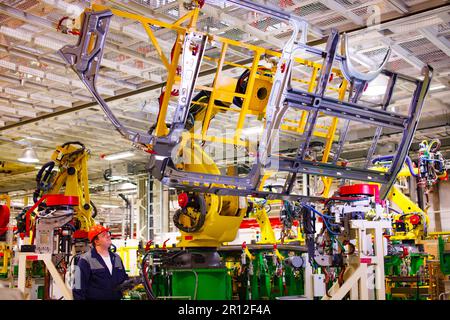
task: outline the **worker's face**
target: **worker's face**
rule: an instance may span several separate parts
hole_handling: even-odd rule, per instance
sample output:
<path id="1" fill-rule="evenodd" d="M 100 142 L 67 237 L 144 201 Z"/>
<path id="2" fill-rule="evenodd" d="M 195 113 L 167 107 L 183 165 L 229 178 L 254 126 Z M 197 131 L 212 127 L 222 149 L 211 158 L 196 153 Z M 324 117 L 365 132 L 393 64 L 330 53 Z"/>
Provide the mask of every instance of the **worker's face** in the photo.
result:
<path id="1" fill-rule="evenodd" d="M 109 231 L 104 231 L 97 236 L 96 245 L 101 247 L 105 249 L 108 249 L 111 245 L 111 235 Z"/>

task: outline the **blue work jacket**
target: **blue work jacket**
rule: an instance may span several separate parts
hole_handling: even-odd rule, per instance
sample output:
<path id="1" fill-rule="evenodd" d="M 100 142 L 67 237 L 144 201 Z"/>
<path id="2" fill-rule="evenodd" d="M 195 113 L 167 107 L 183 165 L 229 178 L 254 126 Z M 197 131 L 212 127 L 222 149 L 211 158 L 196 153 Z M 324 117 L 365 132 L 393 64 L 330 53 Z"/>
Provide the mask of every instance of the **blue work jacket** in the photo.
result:
<path id="1" fill-rule="evenodd" d="M 112 275 L 110 272 L 103 259 L 96 250 L 97 249 L 93 248 L 81 256 L 75 268 L 75 277 L 72 290 L 74 300 L 120 300 L 122 297 L 122 293 L 118 287 L 121 284 L 126 280 L 128 280 L 128 276 L 125 271 L 121 258 L 118 254 L 109 252 L 113 268 Z"/>

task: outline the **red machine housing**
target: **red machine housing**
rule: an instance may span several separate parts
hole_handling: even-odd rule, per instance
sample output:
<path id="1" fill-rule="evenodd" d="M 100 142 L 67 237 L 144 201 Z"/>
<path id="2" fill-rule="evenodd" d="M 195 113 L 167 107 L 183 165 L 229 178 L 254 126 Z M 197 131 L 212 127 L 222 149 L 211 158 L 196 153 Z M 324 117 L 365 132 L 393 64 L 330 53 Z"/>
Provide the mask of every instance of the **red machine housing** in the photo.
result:
<path id="1" fill-rule="evenodd" d="M 339 189 L 339 194 L 342 196 L 350 196 L 361 195 L 374 196 L 375 198 L 376 203 L 380 203 L 379 190 L 379 186 L 374 184 L 355 184 L 353 185 L 349 185 L 341 186 Z"/>
<path id="2" fill-rule="evenodd" d="M 10 210 L 8 206 L 4 205 L 0 205 L 0 236 L 4 235 L 7 231 L 10 218 Z"/>

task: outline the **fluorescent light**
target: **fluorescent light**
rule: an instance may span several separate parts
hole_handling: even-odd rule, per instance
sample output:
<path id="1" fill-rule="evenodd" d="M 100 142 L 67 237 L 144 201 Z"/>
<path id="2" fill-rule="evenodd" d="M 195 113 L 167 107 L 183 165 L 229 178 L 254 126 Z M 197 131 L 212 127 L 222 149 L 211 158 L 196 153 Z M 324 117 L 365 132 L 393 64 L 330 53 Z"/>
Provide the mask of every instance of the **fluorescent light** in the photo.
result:
<path id="1" fill-rule="evenodd" d="M 101 205 L 100 206 L 100 207 L 105 208 L 118 208 L 121 206 L 115 205 L 103 204 Z"/>
<path id="2" fill-rule="evenodd" d="M 18 67 L 19 72 L 21 72 L 27 74 L 27 78 L 33 76 L 43 78 L 45 75 L 44 71 L 37 69 L 32 68 L 20 65 Z"/>
<path id="3" fill-rule="evenodd" d="M 44 142 L 48 140 L 46 139 L 45 139 L 33 136 L 26 136 L 24 137 L 28 140 L 44 141 Z"/>
<path id="4" fill-rule="evenodd" d="M 132 183 L 128 182 L 123 183 L 120 187 L 119 185 L 119 189 L 135 189 L 136 187 L 136 185 Z"/>
<path id="5" fill-rule="evenodd" d="M 112 175 L 109 179 L 111 181 L 126 180 L 127 180 L 127 177 L 121 176 L 116 176 Z"/>
<path id="6" fill-rule="evenodd" d="M 47 75 L 46 73 L 46 78 L 49 80 L 62 83 L 69 85 L 70 85 L 70 79 L 69 79 L 66 77 L 61 76 L 56 74 L 48 73 Z"/>
<path id="7" fill-rule="evenodd" d="M 247 135 L 258 134 L 263 132 L 263 127 L 261 126 L 256 126 L 258 127 L 253 127 L 247 128 L 242 130 L 242 135 Z"/>
<path id="8" fill-rule="evenodd" d="M 165 159 L 166 157 L 158 155 L 154 154 L 156 155 L 153 155 L 156 160 L 161 161 Z"/>
<path id="9" fill-rule="evenodd" d="M 116 160 L 126 158 L 134 156 L 134 152 L 130 151 L 125 151 L 121 152 L 103 156 L 105 157 L 102 158 L 109 161 Z"/>
<path id="10" fill-rule="evenodd" d="M 0 65 L 1 67 L 15 71 L 16 69 L 16 65 L 13 63 L 8 61 L 2 60 L 0 58 Z"/>
<path id="11" fill-rule="evenodd" d="M 35 152 L 31 147 L 27 147 L 21 157 L 18 158 L 19 161 L 26 163 L 38 163 L 39 161 Z"/>
<path id="12" fill-rule="evenodd" d="M 65 100 L 57 98 L 53 99 L 53 101 L 54 105 L 62 105 L 60 106 L 70 107 L 72 106 L 72 102 Z"/>
<path id="13" fill-rule="evenodd" d="M 34 43 L 40 46 L 51 49 L 55 50 L 55 51 L 60 49 L 63 45 L 64 47 L 64 43 L 58 41 L 47 37 L 46 37 L 39 36 L 34 38 Z"/>
<path id="14" fill-rule="evenodd" d="M 4 88 L 5 93 L 21 97 L 26 98 L 28 98 L 28 93 L 24 91 L 10 88 Z"/>
<path id="15" fill-rule="evenodd" d="M 11 37 L 28 42 L 30 42 L 32 39 L 32 34 L 28 32 L 23 32 L 23 30 L 17 29 L 13 29 L 8 27 L 2 26 L 0 28 L 0 33 L 2 33 Z"/>
<path id="16" fill-rule="evenodd" d="M 17 202 L 11 202 L 10 205 L 12 207 L 23 207 L 24 205 L 23 203 Z"/>
<path id="17" fill-rule="evenodd" d="M 52 103 L 52 99 L 46 95 L 45 95 L 41 93 L 37 92 L 38 93 L 34 93 L 30 94 L 30 97 L 36 100 L 39 100 L 45 102 Z"/>
<path id="18" fill-rule="evenodd" d="M 436 86 L 430 87 L 430 91 L 433 91 L 446 88 L 446 86 L 444 85 L 438 85 Z"/>

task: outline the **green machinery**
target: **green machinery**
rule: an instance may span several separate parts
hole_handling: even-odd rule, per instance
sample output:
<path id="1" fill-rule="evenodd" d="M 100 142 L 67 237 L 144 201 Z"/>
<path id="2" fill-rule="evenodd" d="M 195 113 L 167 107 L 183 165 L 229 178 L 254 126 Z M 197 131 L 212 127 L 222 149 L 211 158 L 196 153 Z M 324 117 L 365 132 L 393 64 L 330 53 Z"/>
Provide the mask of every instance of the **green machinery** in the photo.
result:
<path id="1" fill-rule="evenodd" d="M 438 240 L 439 249 L 440 263 L 441 270 L 444 275 L 449 275 L 450 273 L 450 251 L 446 249 L 446 243 L 443 238 L 443 237 L 440 236 Z"/>
<path id="2" fill-rule="evenodd" d="M 437 270 L 438 268 L 442 274 L 446 276 L 450 274 L 450 252 L 446 247 L 447 242 L 441 235 L 438 239 L 438 251 L 439 257 L 435 257 L 423 252 L 408 252 L 407 246 L 400 241 L 393 241 L 392 245 L 404 247 L 403 252 L 392 253 L 386 256 L 384 260 L 385 266 L 386 288 L 387 299 L 395 300 L 396 299 L 412 299 L 419 300 L 428 299 L 435 294 L 437 277 L 434 271 L 430 270 L 431 267 L 429 259 L 435 259 L 439 258 Z"/>
<path id="3" fill-rule="evenodd" d="M 147 279 L 152 279 L 144 284 L 154 296 L 149 298 L 163 299 L 228 300 L 236 299 L 243 300 L 261 300 L 275 299 L 281 296 L 293 296 L 304 295 L 304 260 L 297 251 L 299 246 L 290 248 L 285 246 L 278 249 L 270 245 L 251 245 L 245 246 L 226 246 L 216 251 L 200 250 L 179 250 L 168 255 L 167 251 L 157 248 L 149 250 L 144 257 L 142 269 Z"/>
<path id="4" fill-rule="evenodd" d="M 403 299 L 425 300 L 429 296 L 430 290 L 430 278 L 427 265 L 427 261 L 430 257 L 430 254 L 419 252 L 418 253 L 410 252 L 405 248 L 403 252 L 399 254 L 393 254 L 385 256 L 385 260 L 386 298 L 389 300 L 405 300 Z"/>

